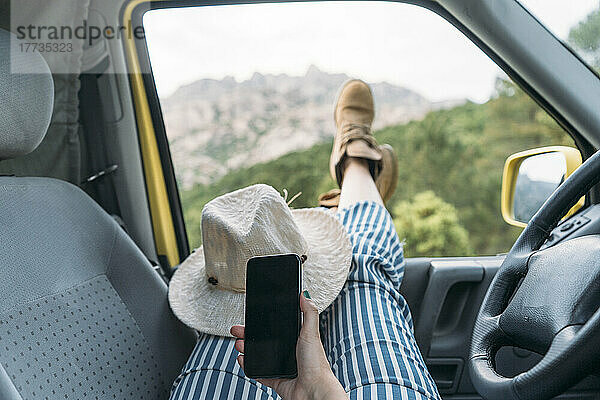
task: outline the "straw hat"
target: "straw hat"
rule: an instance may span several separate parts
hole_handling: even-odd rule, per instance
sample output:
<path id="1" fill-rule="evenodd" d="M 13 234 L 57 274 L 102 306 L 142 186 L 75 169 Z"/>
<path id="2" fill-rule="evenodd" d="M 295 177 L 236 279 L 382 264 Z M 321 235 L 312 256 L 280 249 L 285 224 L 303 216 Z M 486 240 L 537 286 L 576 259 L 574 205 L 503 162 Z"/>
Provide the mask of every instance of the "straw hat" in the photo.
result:
<path id="1" fill-rule="evenodd" d="M 274 188 L 260 183 L 219 197 L 206 204 L 202 212 L 202 234 L 203 246 L 190 255 L 180 266 L 171 279 L 169 289 L 169 302 L 174 313 L 185 324 L 201 332 L 222 336 L 230 336 L 229 330 L 232 325 L 244 324 L 246 265 L 250 257 L 292 253 L 308 256 L 302 267 L 302 285 L 310 294 L 320 312 L 330 305 L 339 293 L 348 276 L 352 253 L 350 240 L 341 222 L 330 212 L 318 209 L 290 209 L 280 194 Z"/>

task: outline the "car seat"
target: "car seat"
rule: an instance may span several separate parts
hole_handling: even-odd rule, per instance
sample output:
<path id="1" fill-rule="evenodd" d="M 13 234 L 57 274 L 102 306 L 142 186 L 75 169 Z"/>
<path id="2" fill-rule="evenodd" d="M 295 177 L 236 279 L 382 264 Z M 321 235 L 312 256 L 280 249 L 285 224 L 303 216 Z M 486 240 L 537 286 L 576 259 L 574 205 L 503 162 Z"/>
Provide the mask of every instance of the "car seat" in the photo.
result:
<path id="1" fill-rule="evenodd" d="M 177 320 L 168 306 L 166 285 L 143 254 L 120 226 L 79 188 L 69 183 L 51 178 L 0 176 L 0 399 L 167 399 L 170 387 L 194 346 L 196 335 Z M 51 118 L 53 106 L 53 80 L 45 61 L 38 53 L 23 53 L 19 51 L 16 37 L 6 31 L 0 32 L 0 160 L 21 156 L 33 151 L 43 138 Z M 19 71 L 46 71 L 42 74 L 23 73 Z"/>

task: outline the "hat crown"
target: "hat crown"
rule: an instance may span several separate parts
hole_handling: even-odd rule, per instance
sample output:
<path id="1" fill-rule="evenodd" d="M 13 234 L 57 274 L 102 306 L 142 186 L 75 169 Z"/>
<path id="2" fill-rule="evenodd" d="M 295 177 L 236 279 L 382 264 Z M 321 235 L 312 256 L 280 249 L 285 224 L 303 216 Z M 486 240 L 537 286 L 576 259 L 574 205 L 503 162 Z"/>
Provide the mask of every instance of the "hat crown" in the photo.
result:
<path id="1" fill-rule="evenodd" d="M 287 253 L 306 254 L 307 244 L 293 218 L 290 209 L 280 194 L 272 187 L 262 184 L 258 184 L 223 195 L 206 204 L 202 212 L 202 236 L 207 278 L 220 288 L 238 292 L 245 292 L 246 268 L 247 261 L 252 257 Z"/>

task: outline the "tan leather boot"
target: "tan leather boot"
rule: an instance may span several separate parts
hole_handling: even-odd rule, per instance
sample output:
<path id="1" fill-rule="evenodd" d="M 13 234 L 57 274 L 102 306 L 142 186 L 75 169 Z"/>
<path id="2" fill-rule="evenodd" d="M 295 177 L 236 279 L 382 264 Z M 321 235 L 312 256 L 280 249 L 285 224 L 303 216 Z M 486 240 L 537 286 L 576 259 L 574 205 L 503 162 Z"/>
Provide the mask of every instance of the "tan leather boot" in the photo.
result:
<path id="1" fill-rule="evenodd" d="M 323 207 L 328 208 L 338 207 L 340 198 L 341 190 L 337 188 L 324 193 L 323 193 L 318 196 L 318 200 L 319 206 Z"/>
<path id="2" fill-rule="evenodd" d="M 360 80 L 353 79 L 346 82 L 341 88 L 334 111 L 334 118 L 336 126 L 336 132 L 330 162 L 330 172 L 333 179 L 342 187 L 344 163 L 347 157 L 354 157 L 366 159 L 369 163 L 369 168 L 375 181 L 381 169 L 382 154 L 371 132 L 371 127 L 374 117 L 374 103 L 372 94 L 368 85 Z"/>
<path id="3" fill-rule="evenodd" d="M 378 147 L 382 155 L 381 165 L 382 164 L 380 172 L 375 182 L 377 188 L 384 204 L 388 202 L 394 193 L 398 183 L 398 158 L 393 148 L 388 144 L 384 144 Z M 319 206 L 329 208 L 338 207 L 340 198 L 341 190 L 339 189 L 333 189 L 318 196 Z"/>
<path id="4" fill-rule="evenodd" d="M 398 158 L 393 148 L 388 144 L 384 144 L 379 147 L 382 153 L 382 168 L 375 182 L 376 186 L 385 205 L 389 201 L 396 189 L 398 182 Z"/>

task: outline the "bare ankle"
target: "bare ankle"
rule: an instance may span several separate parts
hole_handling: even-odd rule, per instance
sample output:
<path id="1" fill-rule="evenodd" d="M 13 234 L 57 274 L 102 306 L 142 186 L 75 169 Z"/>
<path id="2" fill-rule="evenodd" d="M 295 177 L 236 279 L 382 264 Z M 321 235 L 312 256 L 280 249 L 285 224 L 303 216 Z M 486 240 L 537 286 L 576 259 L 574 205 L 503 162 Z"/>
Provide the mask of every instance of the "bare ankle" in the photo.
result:
<path id="1" fill-rule="evenodd" d="M 344 168 L 344 172 L 349 168 L 355 168 L 366 169 L 367 173 L 369 170 L 369 165 L 367 160 L 360 158 L 349 157 L 345 159 L 343 170 Z"/>
<path id="2" fill-rule="evenodd" d="M 342 185 L 339 204 L 339 208 L 342 209 L 360 201 L 373 201 L 377 203 L 383 204 L 378 190 L 370 172 L 368 160 L 357 158 L 348 158 L 345 163 L 344 179 Z"/>

